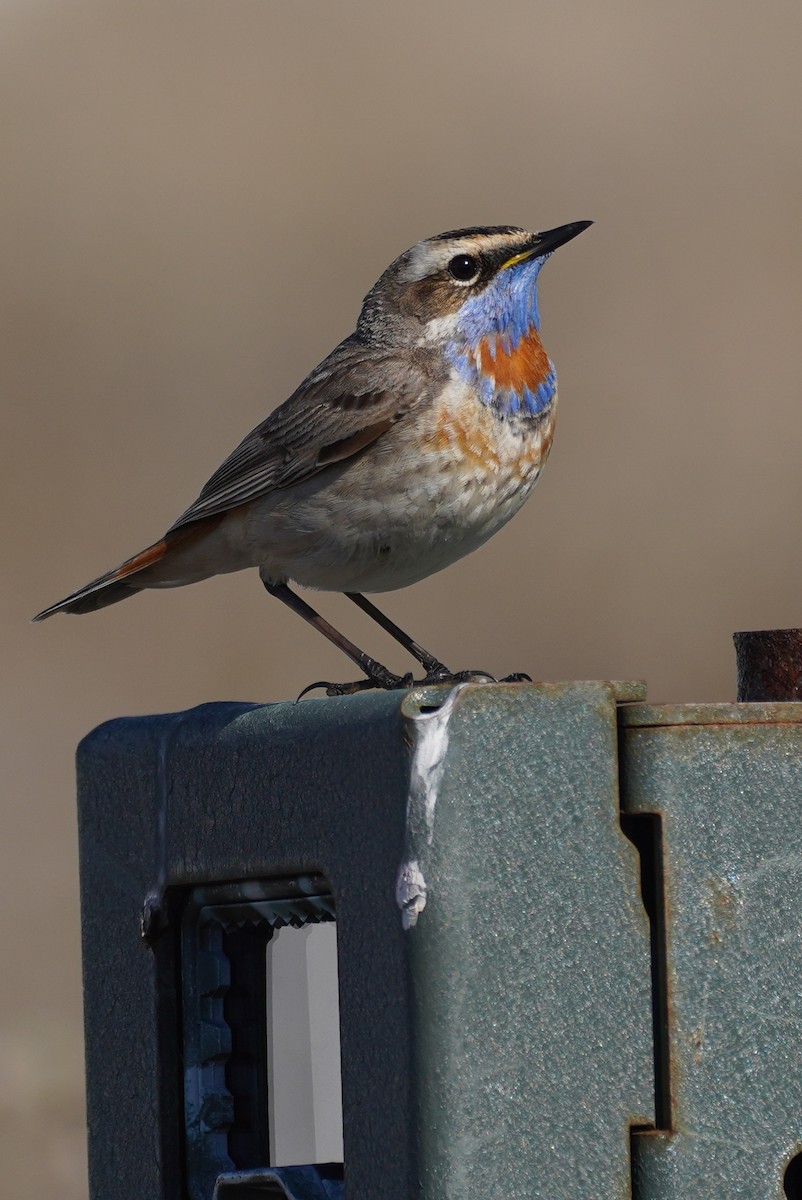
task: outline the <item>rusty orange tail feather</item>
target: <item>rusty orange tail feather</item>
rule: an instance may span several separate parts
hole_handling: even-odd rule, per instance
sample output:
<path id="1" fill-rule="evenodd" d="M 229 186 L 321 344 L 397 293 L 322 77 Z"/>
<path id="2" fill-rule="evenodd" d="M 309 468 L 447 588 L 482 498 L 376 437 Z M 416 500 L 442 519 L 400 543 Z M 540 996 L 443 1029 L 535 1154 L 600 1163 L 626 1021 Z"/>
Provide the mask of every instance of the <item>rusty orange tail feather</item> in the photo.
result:
<path id="1" fill-rule="evenodd" d="M 168 549 L 168 541 L 163 538 L 114 569 L 97 578 L 75 592 L 40 612 L 33 618 L 34 622 L 41 621 L 58 612 L 78 614 L 93 611 L 119 601 L 142 590 L 134 581 L 128 582 L 129 578 L 163 558 Z"/>
<path id="2" fill-rule="evenodd" d="M 221 521 L 225 514 L 216 514 L 167 533 L 162 539 L 58 602 L 45 609 L 31 619 L 35 622 L 43 620 L 58 612 L 78 614 L 94 611 L 119 601 L 142 590 L 144 585 L 136 583 L 136 575 L 163 559 L 172 550 L 198 539 Z"/>
<path id="3" fill-rule="evenodd" d="M 120 566 L 102 578 L 106 578 L 110 581 L 116 581 L 121 580 L 161 560 L 165 555 L 168 549 L 168 541 L 164 538 L 129 559 Z"/>

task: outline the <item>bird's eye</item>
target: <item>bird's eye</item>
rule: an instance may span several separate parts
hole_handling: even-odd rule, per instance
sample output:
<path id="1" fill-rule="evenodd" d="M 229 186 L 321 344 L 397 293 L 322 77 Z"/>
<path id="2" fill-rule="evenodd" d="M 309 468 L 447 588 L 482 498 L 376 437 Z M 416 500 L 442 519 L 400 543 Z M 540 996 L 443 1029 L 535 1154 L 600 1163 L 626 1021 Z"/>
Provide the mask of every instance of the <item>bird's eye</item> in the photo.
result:
<path id="1" fill-rule="evenodd" d="M 479 261 L 476 257 L 465 254 L 461 254 L 452 258 L 448 264 L 448 270 L 453 279 L 462 283 L 472 282 L 478 277 L 480 269 L 480 265 Z"/>

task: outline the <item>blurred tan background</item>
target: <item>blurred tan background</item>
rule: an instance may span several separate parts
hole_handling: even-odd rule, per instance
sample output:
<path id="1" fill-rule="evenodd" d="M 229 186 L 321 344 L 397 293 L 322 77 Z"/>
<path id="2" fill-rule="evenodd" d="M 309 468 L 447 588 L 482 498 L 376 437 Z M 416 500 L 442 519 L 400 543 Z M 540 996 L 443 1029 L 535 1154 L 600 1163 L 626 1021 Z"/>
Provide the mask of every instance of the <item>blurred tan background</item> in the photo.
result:
<path id="1" fill-rule="evenodd" d="M 85 1195 L 73 747 L 86 730 L 114 715 L 178 709 L 211 699 L 272 700 L 294 696 L 312 678 L 349 678 L 348 663 L 262 590 L 254 572 L 137 599 L 87 617 L 28 626 L 29 615 L 162 534 L 225 455 L 353 325 L 364 294 L 391 258 L 421 237 L 467 223 L 515 223 L 538 229 L 591 217 L 595 227 L 558 253 L 542 275 L 543 336 L 560 374 L 561 414 L 553 457 L 532 503 L 483 551 L 411 590 L 385 597 L 387 611 L 448 663 L 549 678 L 646 677 L 652 699 L 731 699 L 735 690 L 731 631 L 802 624 L 800 343 L 802 166 L 800 148 L 802 6 L 795 0 L 648 3 L 620 0 L 287 4 L 264 0 L 7 0 L 0 10 L 3 193 L 2 354 L 3 686 L 3 979 L 0 1000 L 0 1154 L 10 1195 L 78 1200 Z M 323 613 L 388 664 L 406 671 L 407 659 L 344 599 L 320 597 Z"/>

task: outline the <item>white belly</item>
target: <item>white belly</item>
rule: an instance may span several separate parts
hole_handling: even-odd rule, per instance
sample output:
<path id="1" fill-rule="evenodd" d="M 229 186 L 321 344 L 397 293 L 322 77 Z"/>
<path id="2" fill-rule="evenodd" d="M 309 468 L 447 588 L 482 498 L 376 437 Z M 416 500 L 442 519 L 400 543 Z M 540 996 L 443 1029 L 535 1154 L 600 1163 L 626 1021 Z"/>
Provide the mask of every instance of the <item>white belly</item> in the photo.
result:
<path id="1" fill-rule="evenodd" d="M 265 578 L 290 579 L 304 586 L 325 590 L 379 592 L 405 587 L 440 570 L 479 547 L 516 513 L 533 489 L 551 444 L 554 410 L 539 423 L 516 425 L 475 402 L 450 394 L 420 418 L 415 412 L 390 430 L 358 458 L 324 472 L 303 485 L 266 497 L 251 508 L 243 531 Z"/>

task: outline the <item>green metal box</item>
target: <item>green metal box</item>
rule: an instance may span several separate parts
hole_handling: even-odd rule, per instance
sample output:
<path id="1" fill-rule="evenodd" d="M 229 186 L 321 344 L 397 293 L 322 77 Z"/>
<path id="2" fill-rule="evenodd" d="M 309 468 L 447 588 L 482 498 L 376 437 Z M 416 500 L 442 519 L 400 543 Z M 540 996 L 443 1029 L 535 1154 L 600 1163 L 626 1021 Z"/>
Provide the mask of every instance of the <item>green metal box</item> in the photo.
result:
<path id="1" fill-rule="evenodd" d="M 523 1200 L 620 1200 L 771 1200 L 802 1195 L 786 1167 L 802 1144 L 802 1054 L 800 1050 L 802 705 L 646 706 L 636 685 L 595 683 L 478 685 L 262 706 L 208 705 L 188 713 L 115 721 L 90 734 L 79 751 L 79 798 L 92 1200 L 230 1200 L 258 1196 L 329 1198 L 344 1194 L 335 1169 L 268 1170 L 264 1140 L 247 1123 L 266 1098 L 240 1095 L 242 1033 L 229 1002 L 243 973 L 226 938 L 234 925 L 337 917 L 346 1196 L 351 1200 L 463 1200 L 475 1196 Z M 210 913 L 222 896 L 235 916 L 206 916 L 207 942 L 192 934 L 192 913 Z"/>

